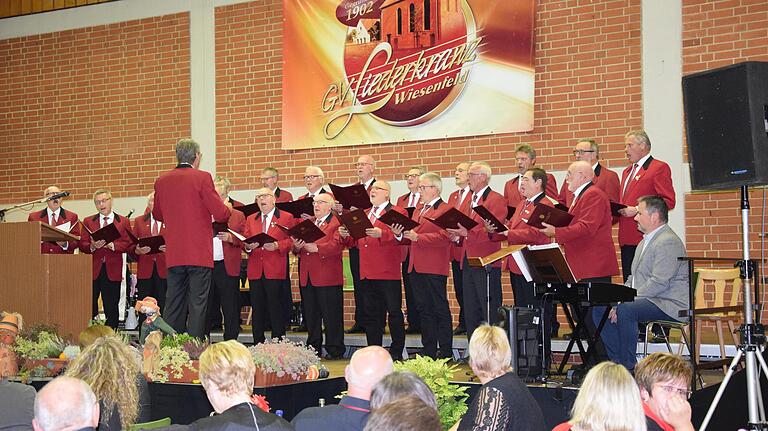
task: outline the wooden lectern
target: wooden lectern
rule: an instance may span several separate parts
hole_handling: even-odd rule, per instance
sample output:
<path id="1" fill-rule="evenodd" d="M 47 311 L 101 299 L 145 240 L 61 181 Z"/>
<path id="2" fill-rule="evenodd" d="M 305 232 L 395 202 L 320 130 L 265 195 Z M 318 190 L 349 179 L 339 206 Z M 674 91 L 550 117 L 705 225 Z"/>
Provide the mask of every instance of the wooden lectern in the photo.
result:
<path id="1" fill-rule="evenodd" d="M 90 255 L 82 254 L 41 254 L 40 241 L 76 241 L 80 238 L 56 229 L 44 223 L 35 222 L 0 223 L 0 310 L 21 313 L 26 325 L 41 323 L 58 325 L 61 336 L 75 340 L 79 332 L 86 328 L 91 316 L 92 276 L 91 270 L 92 260 Z"/>

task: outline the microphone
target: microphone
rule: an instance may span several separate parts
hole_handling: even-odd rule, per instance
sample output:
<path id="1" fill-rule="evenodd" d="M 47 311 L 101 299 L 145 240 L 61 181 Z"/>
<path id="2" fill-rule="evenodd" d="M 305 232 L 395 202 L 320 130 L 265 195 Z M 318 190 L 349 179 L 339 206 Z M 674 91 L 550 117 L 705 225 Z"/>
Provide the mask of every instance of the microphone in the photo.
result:
<path id="1" fill-rule="evenodd" d="M 51 196 L 46 199 L 46 201 L 49 201 L 58 199 L 69 196 L 70 194 L 70 192 L 66 191 L 64 191 Z"/>

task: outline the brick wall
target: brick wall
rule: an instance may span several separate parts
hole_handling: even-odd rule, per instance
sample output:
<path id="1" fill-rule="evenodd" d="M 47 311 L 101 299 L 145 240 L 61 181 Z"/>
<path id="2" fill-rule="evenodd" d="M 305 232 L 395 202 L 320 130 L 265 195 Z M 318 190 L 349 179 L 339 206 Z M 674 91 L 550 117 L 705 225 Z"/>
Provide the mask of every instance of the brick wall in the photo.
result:
<path id="1" fill-rule="evenodd" d="M 722 1 L 696 0 L 683 0 L 683 71 L 684 75 L 745 61 L 768 61 L 768 3 L 760 0 Z M 741 241 L 742 233 L 739 194 L 734 192 L 718 192 L 714 193 L 690 193 L 686 195 L 686 243 L 690 254 L 711 257 L 741 257 Z M 749 225 L 752 258 L 760 258 L 760 239 L 757 234 L 761 231 L 760 221 L 764 189 L 754 189 L 750 194 L 752 208 Z M 728 142 L 723 142 L 723 151 L 727 151 Z"/>
<path id="2" fill-rule="evenodd" d="M 217 172 L 231 178 L 235 188 L 257 188 L 260 167 L 271 165 L 279 169 L 284 185 L 300 186 L 306 165 L 317 164 L 323 168 L 328 181 L 345 183 L 356 180 L 353 164 L 361 154 L 373 154 L 377 160 L 377 177 L 385 179 L 400 179 L 408 166 L 423 164 L 444 176 L 452 176 L 456 164 L 468 160 L 488 160 L 497 173 L 511 173 L 514 169 L 514 147 L 522 143 L 533 144 L 539 153 L 538 164 L 548 170 L 564 170 L 572 159 L 571 151 L 574 140 L 581 137 L 595 137 L 601 145 L 602 156 L 610 167 L 626 165 L 622 135 L 629 129 L 642 125 L 640 77 L 640 1 L 620 2 L 569 2 L 542 0 L 537 2 L 535 43 L 536 61 L 535 123 L 533 132 L 350 147 L 284 151 L 280 149 L 281 107 L 280 77 L 282 66 L 281 44 L 282 0 L 269 0 L 216 8 L 217 142 Z M 508 303 L 513 299 L 508 277 L 504 276 L 504 296 Z M 450 286 L 448 292 L 455 315 L 459 311 Z M 348 323 L 353 310 L 346 306 Z M 454 189 L 447 186 L 445 196 Z"/>
<path id="3" fill-rule="evenodd" d="M 189 17 L 187 13 L 0 41 L 0 134 L 4 143 L 0 146 L 0 194 L 4 201 L 29 201 L 40 196 L 43 189 L 53 183 L 72 192 L 75 199 L 89 199 L 96 188 L 107 186 L 117 197 L 142 195 L 149 192 L 157 175 L 168 167 L 166 161 L 172 158 L 173 143 L 178 136 L 190 136 Z"/>

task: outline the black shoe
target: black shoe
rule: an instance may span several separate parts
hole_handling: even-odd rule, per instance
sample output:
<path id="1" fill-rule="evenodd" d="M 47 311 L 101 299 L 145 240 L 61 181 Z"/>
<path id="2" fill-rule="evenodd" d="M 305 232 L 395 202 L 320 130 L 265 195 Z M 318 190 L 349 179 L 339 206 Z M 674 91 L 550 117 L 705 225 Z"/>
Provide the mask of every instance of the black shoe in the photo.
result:
<path id="1" fill-rule="evenodd" d="M 307 332 L 307 328 L 305 324 L 302 323 L 302 324 L 296 327 L 293 331 L 294 332 Z"/>
<path id="2" fill-rule="evenodd" d="M 465 327 L 463 326 L 457 326 L 453 332 L 453 335 L 459 335 L 466 334 L 467 332 Z"/>
<path id="3" fill-rule="evenodd" d="M 409 326 L 405 331 L 406 334 L 420 334 L 421 332 L 420 328 L 416 328 Z"/>
<path id="4" fill-rule="evenodd" d="M 353 326 L 343 332 L 346 334 L 352 334 L 365 333 L 364 328 L 363 328 L 357 324 L 353 324 Z"/>

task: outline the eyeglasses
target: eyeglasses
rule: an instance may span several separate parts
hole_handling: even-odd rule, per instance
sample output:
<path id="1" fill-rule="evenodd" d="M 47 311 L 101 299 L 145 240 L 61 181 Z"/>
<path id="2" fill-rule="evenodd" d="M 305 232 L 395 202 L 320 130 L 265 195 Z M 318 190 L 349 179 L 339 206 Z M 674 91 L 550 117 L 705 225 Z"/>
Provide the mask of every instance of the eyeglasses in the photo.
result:
<path id="1" fill-rule="evenodd" d="M 305 175 L 304 178 L 304 180 L 313 180 L 318 178 L 322 178 L 322 176 L 320 175 Z"/>
<path id="2" fill-rule="evenodd" d="M 373 189 L 385 191 L 389 191 L 390 190 L 379 186 L 374 185 L 370 188 Z"/>
<path id="3" fill-rule="evenodd" d="M 405 176 L 404 174 L 404 179 L 410 179 L 417 178 L 421 175 L 417 174 L 406 174 Z"/>
<path id="4" fill-rule="evenodd" d="M 267 177 L 260 177 L 261 182 L 262 181 L 264 181 L 274 178 L 276 178 L 276 176 L 271 176 Z"/>
<path id="5" fill-rule="evenodd" d="M 318 205 L 322 203 L 323 204 L 331 204 L 331 202 L 322 200 L 314 200 L 313 203 L 313 205 Z"/>
<path id="6" fill-rule="evenodd" d="M 574 150 L 573 153 L 575 156 L 580 155 L 582 155 L 586 153 L 593 153 L 596 151 L 594 150 Z"/>
<path id="7" fill-rule="evenodd" d="M 100 205 L 101 204 L 106 203 L 112 199 L 110 198 L 104 198 L 106 199 L 98 200 L 94 200 L 94 202 L 96 205 Z"/>
<path id="8" fill-rule="evenodd" d="M 416 188 L 420 191 L 423 191 L 427 189 L 428 188 L 434 188 L 437 186 L 431 185 L 423 186 L 421 185 Z"/>
<path id="9" fill-rule="evenodd" d="M 686 388 L 679 388 L 674 386 L 668 385 L 657 385 L 666 391 L 668 393 L 672 394 L 676 393 L 686 399 L 690 399 L 692 392 Z"/>

